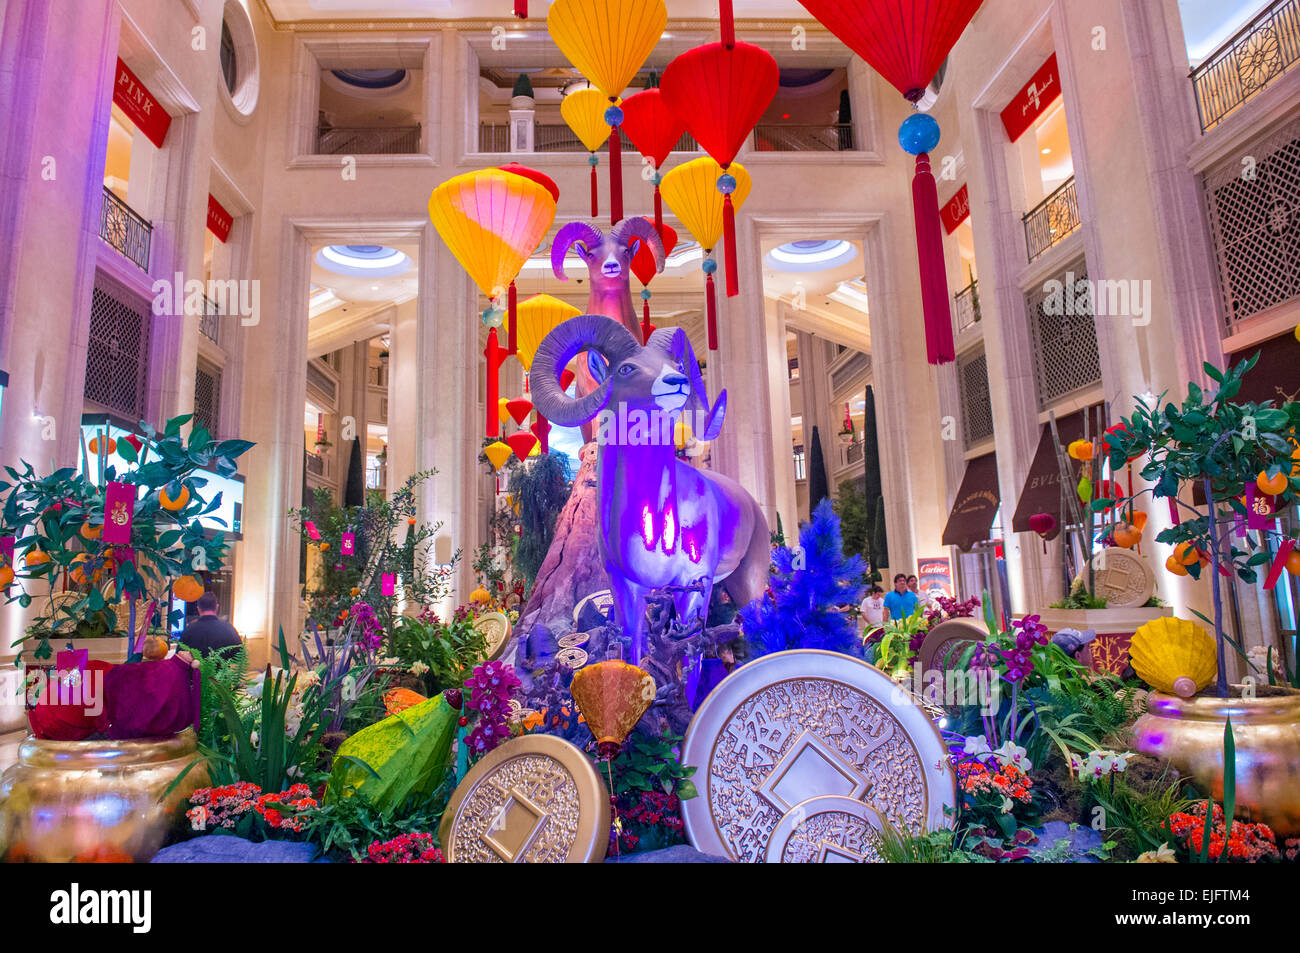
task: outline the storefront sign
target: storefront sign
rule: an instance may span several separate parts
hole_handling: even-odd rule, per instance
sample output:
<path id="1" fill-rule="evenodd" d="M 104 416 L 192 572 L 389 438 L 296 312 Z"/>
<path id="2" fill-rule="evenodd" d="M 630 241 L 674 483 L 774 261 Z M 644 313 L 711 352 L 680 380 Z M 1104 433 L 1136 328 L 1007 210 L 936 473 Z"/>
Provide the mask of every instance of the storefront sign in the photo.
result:
<path id="1" fill-rule="evenodd" d="M 224 243 L 228 238 L 233 222 L 233 216 L 213 197 L 209 194 L 207 214 L 207 227 L 217 239 Z"/>
<path id="2" fill-rule="evenodd" d="M 928 594 L 932 598 L 939 596 L 950 599 L 954 597 L 951 562 L 948 557 L 923 557 L 919 560 L 918 573 L 918 588 L 920 592 Z"/>
<path id="3" fill-rule="evenodd" d="M 139 129 L 158 147 L 162 147 L 172 118 L 159 102 L 119 57 L 117 63 L 117 70 L 113 100 Z"/>
<path id="4" fill-rule="evenodd" d="M 962 222 L 969 218 L 970 213 L 968 187 L 964 183 L 960 189 L 940 210 L 941 218 L 947 234 L 952 234 Z"/>
<path id="5" fill-rule="evenodd" d="M 1057 66 L 1056 56 L 1054 53 L 1035 74 L 1028 84 L 1020 90 L 1000 115 L 1011 141 L 1016 141 L 1055 100 L 1062 93 Z"/>

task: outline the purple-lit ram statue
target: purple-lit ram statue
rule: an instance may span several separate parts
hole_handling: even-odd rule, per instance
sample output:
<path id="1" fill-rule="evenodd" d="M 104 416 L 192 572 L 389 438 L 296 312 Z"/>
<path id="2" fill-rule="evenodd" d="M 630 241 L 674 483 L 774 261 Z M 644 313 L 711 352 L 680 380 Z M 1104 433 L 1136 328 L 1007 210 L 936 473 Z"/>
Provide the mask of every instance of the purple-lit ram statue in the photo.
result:
<path id="1" fill-rule="evenodd" d="M 765 518 L 757 502 L 736 482 L 719 474 L 698 470 L 676 459 L 673 428 L 684 415 L 698 439 L 713 440 L 720 431 L 725 413 L 725 390 L 711 409 L 687 334 L 680 328 L 657 329 L 643 348 L 631 330 L 602 315 L 580 315 L 561 323 L 539 346 L 532 367 L 532 398 L 540 413 L 561 426 L 575 426 L 597 418 L 598 461 L 596 478 L 600 552 L 613 589 L 615 618 L 631 641 L 631 661 L 643 656 L 645 597 L 653 589 L 704 583 L 703 587 L 676 596 L 677 615 L 684 619 L 706 612 L 713 584 L 720 582 L 738 606 L 761 596 L 769 583 L 770 538 Z M 592 393 L 572 399 L 559 388 L 559 375 L 582 350 L 600 354 L 606 368 Z"/>

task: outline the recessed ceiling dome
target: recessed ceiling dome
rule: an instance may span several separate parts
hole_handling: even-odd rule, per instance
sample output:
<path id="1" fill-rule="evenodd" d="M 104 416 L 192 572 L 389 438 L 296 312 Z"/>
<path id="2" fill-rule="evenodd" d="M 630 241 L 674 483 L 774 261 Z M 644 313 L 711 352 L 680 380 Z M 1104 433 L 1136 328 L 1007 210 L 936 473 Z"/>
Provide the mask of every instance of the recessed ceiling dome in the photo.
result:
<path id="1" fill-rule="evenodd" d="M 348 70 L 331 70 L 333 76 L 345 84 L 362 89 L 388 89 L 398 86 L 406 79 L 407 73 L 405 69 L 352 69 Z"/>
<path id="2" fill-rule="evenodd" d="M 766 264 L 773 269 L 789 272 L 807 272 L 828 270 L 847 264 L 856 258 L 857 251 L 851 242 L 844 240 L 822 240 L 812 239 L 797 241 L 781 245 L 769 252 L 766 258 Z"/>
<path id="3" fill-rule="evenodd" d="M 408 255 L 391 247 L 369 244 L 353 245 L 329 245 L 317 252 L 315 260 L 320 267 L 337 274 L 370 277 L 386 277 L 404 274 L 414 266 Z"/>

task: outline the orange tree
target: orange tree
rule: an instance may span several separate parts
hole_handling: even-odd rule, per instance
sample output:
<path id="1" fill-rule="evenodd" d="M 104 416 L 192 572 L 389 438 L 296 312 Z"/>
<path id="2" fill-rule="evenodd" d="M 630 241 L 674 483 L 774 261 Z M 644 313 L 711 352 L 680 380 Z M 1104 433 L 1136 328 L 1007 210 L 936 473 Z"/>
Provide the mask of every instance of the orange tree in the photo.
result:
<path id="1" fill-rule="evenodd" d="M 1140 457 L 1146 460 L 1140 474 L 1151 486 L 1134 497 L 1147 493 L 1169 500 L 1175 525 L 1158 533 L 1156 541 L 1177 546 L 1178 564 L 1170 567 L 1199 579 L 1202 566 L 1198 555 L 1204 554 L 1210 570 L 1213 591 L 1214 627 L 1218 650 L 1218 696 L 1227 697 L 1220 575 L 1236 576 L 1253 585 L 1275 560 L 1270 541 L 1285 551 L 1296 540 L 1271 527 L 1241 538 L 1235 534 L 1239 521 L 1247 519 L 1247 496 L 1273 497 L 1272 506 L 1279 511 L 1300 497 L 1300 452 L 1296 448 L 1296 430 L 1300 423 L 1300 402 L 1288 401 L 1279 408 L 1268 404 L 1234 402 L 1242 387 L 1242 377 L 1256 365 L 1257 355 L 1224 371 L 1206 362 L 1203 369 L 1216 386 L 1211 393 L 1192 382 L 1181 404 L 1139 401 L 1134 414 L 1106 433 L 1105 442 L 1112 470 L 1117 471 L 1128 459 Z M 1195 507 L 1178 498 L 1186 484 L 1199 484 L 1205 504 Z M 1116 500 L 1098 499 L 1091 503 L 1096 512 L 1111 506 Z"/>
<path id="2" fill-rule="evenodd" d="M 204 495 L 209 473 L 227 477 L 237 473 L 236 459 L 253 445 L 243 440 L 215 441 L 205 429 L 195 426 L 186 439 L 180 433 L 192 414 L 170 419 L 161 432 L 141 421 L 137 433 L 112 441 L 104 431 L 91 441 L 81 468 L 67 467 L 41 477 L 28 462 L 4 468 L 9 479 L 0 482 L 0 535 L 14 537 L 14 585 L 9 587 L 6 602 L 26 608 L 41 599 L 27 634 L 38 640 L 35 656 L 42 661 L 51 658 L 50 641 L 91 634 L 110 634 L 123 628 L 122 607 L 136 601 L 166 607 L 172 586 L 183 577 L 220 570 L 228 548 L 222 531 L 207 535 L 199 518 L 211 516 L 221 505 L 221 494 Z M 111 481 L 136 487 L 129 545 L 103 542 L 107 483 Z M 90 460 L 96 457 L 104 478 L 97 485 L 90 472 Z M 176 622 L 184 611 L 177 607 L 168 623 Z M 189 579 L 182 589 L 194 589 Z"/>

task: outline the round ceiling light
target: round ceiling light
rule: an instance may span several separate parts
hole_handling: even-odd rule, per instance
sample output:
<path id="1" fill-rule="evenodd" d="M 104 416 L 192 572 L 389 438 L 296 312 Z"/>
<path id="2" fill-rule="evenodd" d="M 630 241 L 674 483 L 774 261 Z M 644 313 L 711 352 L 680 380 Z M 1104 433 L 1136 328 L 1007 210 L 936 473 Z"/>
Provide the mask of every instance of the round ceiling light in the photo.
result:
<path id="1" fill-rule="evenodd" d="M 413 264 L 409 256 L 402 252 L 387 246 L 359 244 L 355 245 L 332 245 L 322 248 L 315 257 L 316 265 L 337 274 L 374 278 L 401 275 L 410 270 Z"/>
<path id="2" fill-rule="evenodd" d="M 344 84 L 361 89 L 373 90 L 378 89 L 390 89 L 402 84 L 407 77 L 407 71 L 403 69 L 339 69 L 331 71 L 332 75 Z"/>
<path id="3" fill-rule="evenodd" d="M 851 242 L 844 240 L 802 240 L 780 245 L 766 255 L 768 266 L 779 271 L 794 272 L 808 272 L 829 270 L 850 263 L 857 258 L 857 250 Z"/>

